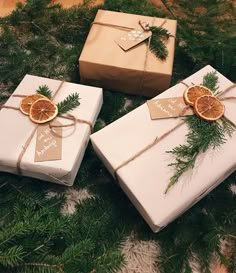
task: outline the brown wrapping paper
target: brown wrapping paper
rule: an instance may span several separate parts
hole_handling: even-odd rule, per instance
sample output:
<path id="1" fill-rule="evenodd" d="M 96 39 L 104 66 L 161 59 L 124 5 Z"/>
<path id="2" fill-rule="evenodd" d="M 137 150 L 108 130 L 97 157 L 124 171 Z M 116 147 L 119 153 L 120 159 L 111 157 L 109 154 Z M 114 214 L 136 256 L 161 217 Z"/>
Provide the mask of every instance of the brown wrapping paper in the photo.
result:
<path id="1" fill-rule="evenodd" d="M 22 175 L 36 178 L 69 186 L 73 184 L 76 175 L 83 157 L 89 138 L 91 132 L 89 124 L 77 122 L 75 126 L 66 127 L 62 128 L 63 137 L 62 138 L 62 149 L 61 160 L 54 160 L 38 162 L 34 162 L 36 143 L 36 132 L 34 133 L 29 145 L 26 150 L 21 160 L 20 169 Z M 23 148 L 26 144 L 27 140 L 32 133 L 36 125 L 28 117 L 17 110 L 3 108 L 0 111 L 0 126 L 1 130 L 0 139 L 0 171 L 8 172 L 18 174 L 17 163 Z M 76 117 L 88 121 L 94 125 L 102 104 L 102 89 L 98 88 L 75 84 L 74 83 L 64 82 L 61 88 L 53 101 L 57 103 L 61 101 L 70 94 L 77 92 L 79 93 L 80 101 L 80 106 L 69 113 Z M 62 81 L 28 75 L 26 75 L 16 89 L 13 94 L 22 95 L 29 95 L 34 94 L 40 85 L 47 85 L 54 94 L 61 82 Z M 21 98 L 17 97 L 11 96 L 5 105 L 18 108 Z M 71 122 L 71 120 L 56 118 L 63 126 Z"/>
<path id="2" fill-rule="evenodd" d="M 148 48 L 147 43 L 144 42 L 125 52 L 114 41 L 128 31 L 114 27 L 96 24 L 96 23 L 113 24 L 122 27 L 128 27 L 136 29 L 140 29 L 139 20 L 144 21 L 150 24 L 158 27 L 166 20 L 163 26 L 174 36 L 176 35 L 176 21 L 162 18 L 156 18 L 145 16 L 115 12 L 99 10 L 95 18 L 89 34 L 79 59 L 79 63 L 81 82 L 87 84 L 89 83 L 116 91 L 127 92 L 125 93 L 143 95 L 149 97 L 153 97 L 168 88 L 171 78 L 174 58 L 175 38 L 171 37 L 166 43 L 169 54 L 166 61 L 162 61 L 155 56 Z"/>
<path id="3" fill-rule="evenodd" d="M 234 132 L 232 137 L 227 139 L 227 142 L 214 150 L 210 149 L 205 153 L 198 156 L 194 169 L 189 170 L 181 176 L 177 184 L 170 189 L 167 194 L 164 193 L 174 170 L 167 164 L 174 163 L 174 157 L 170 154 L 166 152 L 181 144 L 185 144 L 188 129 L 185 123 L 179 127 L 151 148 L 118 170 L 116 174 L 119 183 L 121 187 L 150 226 L 154 232 L 157 232 L 167 225 L 197 202 L 218 185 L 236 169 L 236 158 L 235 154 L 236 138 L 236 133 Z M 144 104 L 101 130 L 91 135 L 92 144 L 96 152 L 113 176 L 118 166 L 119 166 L 156 139 L 174 127 L 179 123 L 181 118 L 175 118 L 151 120 L 147 104 Z M 203 77 L 206 73 L 214 71 L 211 66 L 207 66 L 183 81 L 189 85 L 202 83 Z M 156 97 L 157 99 L 181 96 L 186 88 L 183 84 L 179 83 Z M 224 103 L 226 108 L 225 112 L 225 116 L 236 124 L 235 100 L 226 100 Z M 219 90 L 223 91 L 233 84 L 226 78 L 217 72 L 219 79 Z M 235 96 L 236 87 L 228 92 L 225 96 Z"/>

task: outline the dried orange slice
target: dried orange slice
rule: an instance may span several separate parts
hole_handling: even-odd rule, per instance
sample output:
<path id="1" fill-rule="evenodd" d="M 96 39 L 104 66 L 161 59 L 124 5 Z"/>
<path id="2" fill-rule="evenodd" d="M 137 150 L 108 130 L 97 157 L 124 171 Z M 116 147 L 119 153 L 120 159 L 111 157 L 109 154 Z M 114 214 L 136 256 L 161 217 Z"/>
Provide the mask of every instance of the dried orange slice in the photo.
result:
<path id="1" fill-rule="evenodd" d="M 223 116 L 224 112 L 224 106 L 216 97 L 209 95 L 205 95 L 196 99 L 194 106 L 194 110 L 197 115 L 203 119 L 207 121 L 213 121 L 217 120 Z"/>
<path id="2" fill-rule="evenodd" d="M 57 107 L 53 102 L 46 98 L 41 98 L 34 102 L 31 107 L 30 110 L 29 116 L 32 121 L 36 123 L 44 123 L 49 121 L 53 119 L 57 116 L 58 112 L 58 108 Z"/>
<path id="3" fill-rule="evenodd" d="M 30 109 L 33 103 L 39 99 L 43 98 L 47 98 L 46 97 L 40 94 L 33 94 L 35 95 L 31 95 L 26 97 L 21 100 L 20 106 L 20 110 L 23 114 L 28 115 L 29 115 Z"/>
<path id="4" fill-rule="evenodd" d="M 211 90 L 204 86 L 200 85 L 195 85 L 191 86 L 185 91 L 183 96 L 184 98 L 184 100 L 187 105 L 191 105 L 193 106 L 197 98 L 202 96 L 205 95 L 209 95 L 213 96 L 213 92 Z"/>

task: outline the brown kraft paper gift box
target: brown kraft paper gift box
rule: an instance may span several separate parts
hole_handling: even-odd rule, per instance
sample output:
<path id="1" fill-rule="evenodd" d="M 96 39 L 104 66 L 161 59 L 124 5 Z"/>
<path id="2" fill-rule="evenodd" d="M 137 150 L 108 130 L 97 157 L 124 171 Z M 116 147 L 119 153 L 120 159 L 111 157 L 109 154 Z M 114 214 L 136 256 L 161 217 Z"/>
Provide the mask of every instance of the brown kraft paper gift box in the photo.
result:
<path id="1" fill-rule="evenodd" d="M 132 94 L 142 95 L 148 97 L 152 97 L 158 94 L 168 88 L 170 83 L 172 73 L 174 56 L 176 28 L 177 22 L 173 20 L 117 12 L 98 10 L 97 14 L 92 25 L 83 49 L 79 59 L 79 70 L 81 79 L 81 83 L 87 84 L 91 84 L 112 90 Z M 119 47 L 115 40 L 128 33 L 126 28 L 142 29 L 138 21 L 149 23 L 152 26 L 161 26 L 169 31 L 172 36 L 165 42 L 168 52 L 168 56 L 166 60 L 162 61 L 153 54 L 145 41 L 130 49 L 125 51 Z"/>

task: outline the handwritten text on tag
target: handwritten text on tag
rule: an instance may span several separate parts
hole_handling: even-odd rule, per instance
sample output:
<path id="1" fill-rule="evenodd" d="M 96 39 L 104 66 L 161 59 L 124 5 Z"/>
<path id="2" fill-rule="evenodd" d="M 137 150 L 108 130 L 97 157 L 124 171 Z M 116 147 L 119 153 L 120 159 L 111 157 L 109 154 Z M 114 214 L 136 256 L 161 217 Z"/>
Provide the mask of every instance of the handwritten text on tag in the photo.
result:
<path id="1" fill-rule="evenodd" d="M 62 127 L 54 127 L 50 128 L 48 124 L 44 124 L 39 126 L 38 126 L 37 130 L 36 141 L 35 153 L 35 157 L 34 161 L 37 162 L 59 160 L 61 159 L 62 149 Z M 61 125 L 61 123 L 57 121 L 53 121 L 53 125 Z"/>
<path id="2" fill-rule="evenodd" d="M 152 32 L 150 31 L 146 31 L 142 30 L 134 29 L 122 36 L 115 40 L 115 41 L 122 49 L 126 51 L 142 42 L 148 38 L 152 35 Z"/>
<path id="3" fill-rule="evenodd" d="M 171 97 L 173 98 L 168 98 L 158 99 L 148 100 L 147 103 L 149 110 L 151 118 L 152 119 L 156 119 L 169 118 L 178 117 L 182 116 L 193 115 L 193 113 L 192 109 L 186 106 L 182 97 Z"/>

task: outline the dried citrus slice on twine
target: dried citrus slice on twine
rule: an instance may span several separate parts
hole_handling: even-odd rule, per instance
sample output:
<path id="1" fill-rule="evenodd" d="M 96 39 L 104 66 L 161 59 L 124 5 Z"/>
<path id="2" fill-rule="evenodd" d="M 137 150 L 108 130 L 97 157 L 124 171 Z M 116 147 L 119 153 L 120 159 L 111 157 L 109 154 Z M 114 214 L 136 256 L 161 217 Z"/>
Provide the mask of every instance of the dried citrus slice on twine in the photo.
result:
<path id="1" fill-rule="evenodd" d="M 33 103 L 39 99 L 43 98 L 47 98 L 46 97 L 40 94 L 33 94 L 35 95 L 31 95 L 26 97 L 21 100 L 20 106 L 20 110 L 23 114 L 28 115 L 29 115 L 30 109 Z"/>
<path id="2" fill-rule="evenodd" d="M 194 104 L 194 110 L 197 115 L 203 119 L 207 121 L 215 121 L 222 117 L 223 116 L 225 107 L 224 106 L 216 97 L 209 95 L 204 95 L 198 98 L 197 98 Z"/>
<path id="3" fill-rule="evenodd" d="M 36 123 L 44 123 L 49 121 L 53 119 L 57 116 L 58 112 L 58 108 L 57 107 L 53 102 L 46 98 L 41 98 L 34 102 L 31 107 L 30 110 L 29 116 L 32 121 Z"/>
<path id="4" fill-rule="evenodd" d="M 189 105 L 193 106 L 197 98 L 198 98 L 204 95 L 209 95 L 213 96 L 213 92 L 211 90 L 204 86 L 200 85 L 193 85 L 186 89 L 183 96 L 186 104 Z"/>

